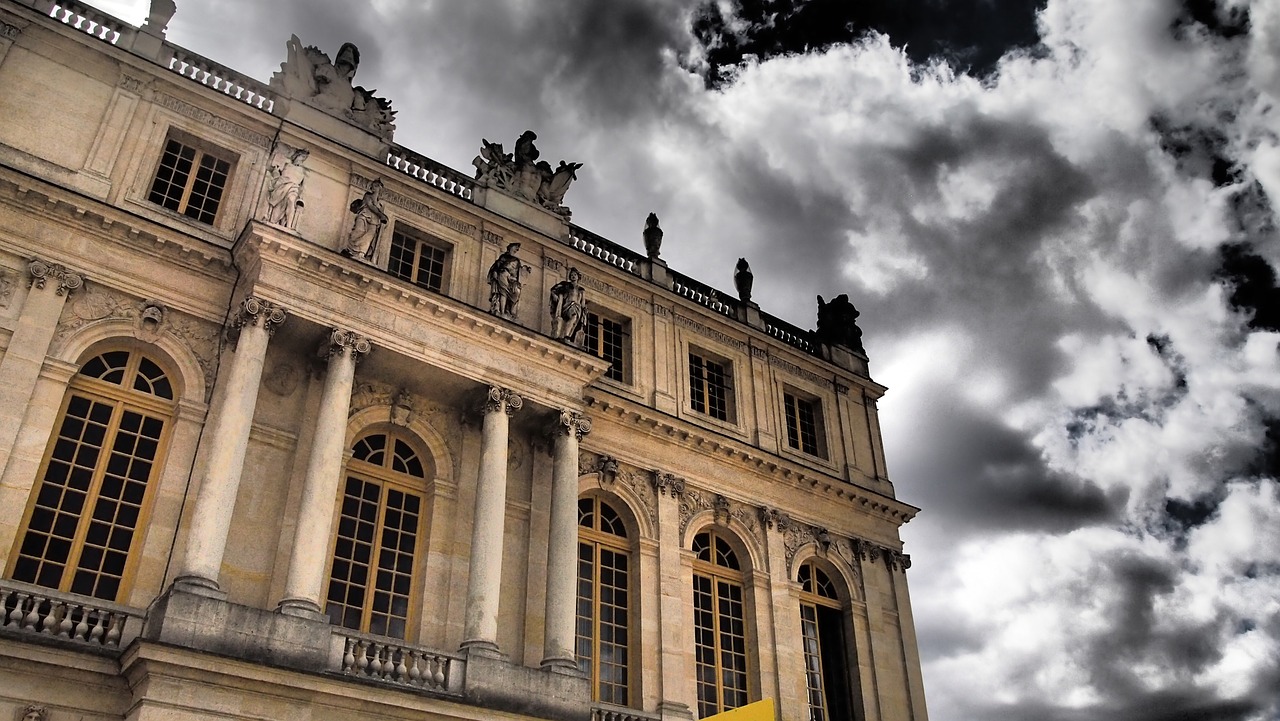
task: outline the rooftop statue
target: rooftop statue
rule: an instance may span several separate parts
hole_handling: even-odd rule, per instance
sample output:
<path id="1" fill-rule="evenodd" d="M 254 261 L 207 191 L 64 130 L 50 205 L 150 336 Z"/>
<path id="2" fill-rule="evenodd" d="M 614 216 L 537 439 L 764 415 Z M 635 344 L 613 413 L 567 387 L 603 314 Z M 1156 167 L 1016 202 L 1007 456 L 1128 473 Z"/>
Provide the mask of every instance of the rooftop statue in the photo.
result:
<path id="1" fill-rule="evenodd" d="M 739 258 L 736 265 L 733 280 L 740 300 L 744 303 L 750 303 L 752 294 L 754 276 L 745 258 Z"/>
<path id="2" fill-rule="evenodd" d="M 659 226 L 659 219 L 656 213 L 651 212 L 646 219 L 643 234 L 644 243 L 647 255 L 650 260 L 655 260 L 659 258 L 660 249 L 664 233 Z"/>
<path id="3" fill-rule="evenodd" d="M 360 57 L 359 49 L 353 43 L 343 43 L 335 61 L 330 61 L 329 56 L 314 46 L 303 46 L 297 35 L 292 35 L 286 45 L 288 54 L 286 60 L 272 77 L 269 84 L 272 89 L 287 97 L 301 100 L 331 115 L 337 116 L 367 130 L 387 142 L 392 140 L 395 113 L 389 100 L 373 96 L 376 91 L 353 85 L 353 78 L 358 68 Z"/>
<path id="4" fill-rule="evenodd" d="M 532 131 L 526 131 L 516 140 L 514 153 L 504 153 L 502 145 L 483 138 L 480 153 L 472 162 L 476 169 L 476 179 L 483 186 L 500 190 L 546 209 L 568 220 L 571 216 L 571 210 L 563 205 L 564 196 L 572 182 L 577 179 L 576 172 L 584 164 L 561 161 L 555 170 L 547 161 L 539 161 L 540 152 L 534 143 L 538 136 Z"/>
<path id="5" fill-rule="evenodd" d="M 859 313 L 849 299 L 847 294 L 841 294 L 829 302 L 824 302 L 821 295 L 817 296 L 818 307 L 817 334 L 818 340 L 829 345 L 841 345 L 865 356 L 865 351 L 862 344 L 862 332 L 856 323 Z"/>

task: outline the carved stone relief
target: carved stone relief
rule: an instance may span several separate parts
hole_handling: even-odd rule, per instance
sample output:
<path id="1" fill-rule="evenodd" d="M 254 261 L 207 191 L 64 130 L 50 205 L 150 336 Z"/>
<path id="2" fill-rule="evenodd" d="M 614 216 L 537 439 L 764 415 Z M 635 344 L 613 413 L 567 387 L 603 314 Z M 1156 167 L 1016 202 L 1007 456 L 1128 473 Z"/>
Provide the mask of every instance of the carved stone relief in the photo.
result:
<path id="1" fill-rule="evenodd" d="M 33 703 L 23 707 L 17 721 L 49 721 L 50 715 L 47 707 Z"/>
<path id="2" fill-rule="evenodd" d="M 704 510 L 712 510 L 717 523 L 724 525 L 732 518 L 741 523 L 756 540 L 763 540 L 757 509 L 720 495 L 687 487 L 681 497 L 680 508 L 680 535 L 684 535 L 693 516 Z"/>
<path id="3" fill-rule="evenodd" d="M 7 268 L 0 268 L 0 308 L 4 308 L 9 306 L 12 300 L 13 294 L 17 286 L 18 275 L 17 271 Z"/>
<path id="4" fill-rule="evenodd" d="M 611 456 L 599 454 L 589 451 L 581 451 L 579 457 L 579 475 L 594 473 L 598 475 L 600 488 L 610 489 L 617 485 L 627 488 L 638 501 L 644 514 L 648 518 L 651 528 L 657 528 L 657 503 L 656 490 L 652 484 L 645 479 L 648 474 L 638 469 L 620 462 Z"/>
<path id="5" fill-rule="evenodd" d="M 47 280 L 52 279 L 59 283 L 55 293 L 60 296 L 69 294 L 83 286 L 84 280 L 82 275 L 71 270 L 60 264 L 47 262 L 37 258 L 30 261 L 27 268 L 30 279 L 30 287 L 41 289 L 45 288 Z"/>
<path id="6" fill-rule="evenodd" d="M 263 384 L 270 392 L 283 397 L 289 397 L 296 391 L 303 376 L 302 370 L 294 363 L 287 361 L 276 362 L 263 376 Z"/>
<path id="7" fill-rule="evenodd" d="M 157 104 L 198 122 L 262 148 L 270 148 L 272 144 L 271 137 L 256 132 L 196 107 L 174 97 L 161 93 L 156 98 Z"/>

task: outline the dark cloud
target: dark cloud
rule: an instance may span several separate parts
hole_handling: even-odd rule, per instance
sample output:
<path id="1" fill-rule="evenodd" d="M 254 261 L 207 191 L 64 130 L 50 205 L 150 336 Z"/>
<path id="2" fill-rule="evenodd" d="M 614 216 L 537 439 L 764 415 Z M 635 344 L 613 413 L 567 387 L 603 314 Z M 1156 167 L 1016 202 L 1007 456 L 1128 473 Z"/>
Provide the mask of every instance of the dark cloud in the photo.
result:
<path id="1" fill-rule="evenodd" d="M 990 721 L 1250 721 L 1272 718 L 1258 713 L 1266 708 L 1262 702 L 1249 699 L 1224 701 L 1211 698 L 1201 689 L 1154 692 L 1141 699 L 1125 703 L 1112 703 L 1088 705 L 1081 708 L 1042 702 L 996 705 L 976 704 L 974 717 Z"/>

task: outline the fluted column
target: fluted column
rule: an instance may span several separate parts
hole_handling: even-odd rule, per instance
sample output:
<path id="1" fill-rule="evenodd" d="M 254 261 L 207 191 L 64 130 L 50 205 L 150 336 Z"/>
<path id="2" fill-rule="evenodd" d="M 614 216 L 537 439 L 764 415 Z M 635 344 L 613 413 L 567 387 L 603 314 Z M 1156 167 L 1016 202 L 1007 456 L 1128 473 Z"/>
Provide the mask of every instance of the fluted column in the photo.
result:
<path id="1" fill-rule="evenodd" d="M 251 296 L 243 300 L 231 324 L 232 333 L 238 335 L 221 408 L 214 419 L 206 468 L 193 511 L 183 569 L 174 583 L 219 592 L 218 580 L 241 476 L 269 338 L 286 317 L 284 309 Z"/>
<path id="2" fill-rule="evenodd" d="M 277 609 L 285 614 L 318 618 L 322 613 L 321 599 L 335 503 L 342 474 L 346 443 L 346 427 L 356 364 L 372 348 L 369 339 L 349 331 L 334 328 L 320 350 L 320 355 L 328 358 L 328 367 L 316 420 L 316 427 L 308 463 L 284 596 Z"/>
<path id="3" fill-rule="evenodd" d="M 509 417 L 523 405 L 523 399 L 512 391 L 491 386 L 480 410 L 483 415 L 481 456 L 476 493 L 464 633 L 463 649 L 499 654 L 496 638 L 499 606 L 507 480 Z"/>
<path id="4" fill-rule="evenodd" d="M 575 634 L 577 546 L 578 450 L 579 440 L 592 429 L 590 419 L 576 412 L 566 410 L 559 413 L 554 429 L 553 470 L 547 566 L 547 581 L 543 668 L 576 668 L 574 647 Z"/>

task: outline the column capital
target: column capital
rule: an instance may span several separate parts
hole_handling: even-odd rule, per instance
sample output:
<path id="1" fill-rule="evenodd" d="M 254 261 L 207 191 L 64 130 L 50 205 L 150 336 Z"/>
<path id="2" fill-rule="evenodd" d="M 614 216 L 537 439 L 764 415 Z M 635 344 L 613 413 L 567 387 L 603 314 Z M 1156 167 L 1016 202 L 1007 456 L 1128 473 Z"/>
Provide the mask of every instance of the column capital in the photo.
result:
<path id="1" fill-rule="evenodd" d="M 45 287 L 47 279 L 52 278 L 58 280 L 57 296 L 67 295 L 83 286 L 84 280 L 82 275 L 71 270 L 60 264 L 48 262 L 38 258 L 32 258 L 28 264 L 28 273 L 30 277 L 30 286 L 40 289 Z"/>
<path id="2" fill-rule="evenodd" d="M 483 416 L 494 412 L 503 411 L 510 417 L 523 406 L 523 398 L 509 389 L 491 385 L 479 406 L 479 411 Z"/>
<path id="3" fill-rule="evenodd" d="M 283 307 L 268 302 L 254 296 L 247 296 L 240 303 L 230 322 L 229 334 L 233 339 L 238 337 L 240 329 L 246 326 L 260 326 L 265 329 L 269 337 L 274 335 L 275 330 L 286 320 L 287 313 Z"/>
<path id="4" fill-rule="evenodd" d="M 685 489 L 685 480 L 670 473 L 654 470 L 651 481 L 655 489 L 662 495 L 670 494 L 674 498 L 683 496 Z"/>
<path id="5" fill-rule="evenodd" d="M 579 441 L 592 430 L 592 423 L 590 418 L 576 411 L 564 409 L 560 411 L 555 418 L 551 431 L 552 437 L 574 435 Z"/>
<path id="6" fill-rule="evenodd" d="M 329 360 L 338 354 L 349 353 L 357 365 L 372 349 L 372 345 L 368 338 L 352 331 L 336 328 L 332 328 L 327 339 L 319 346 L 317 354 L 322 359 Z"/>
<path id="7" fill-rule="evenodd" d="M 761 506 L 758 508 L 761 521 L 767 529 L 775 529 L 779 532 L 784 532 L 790 523 L 790 518 L 786 513 L 778 509 L 767 506 Z"/>

